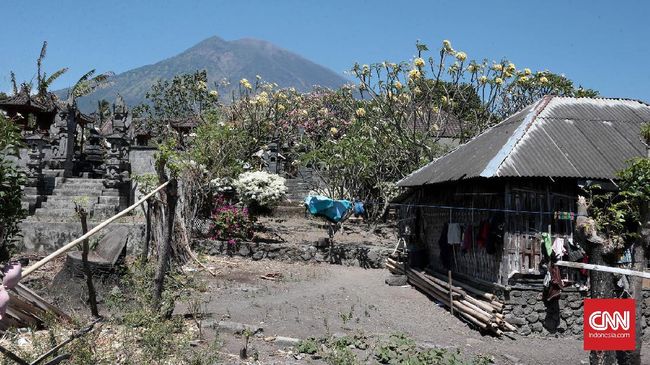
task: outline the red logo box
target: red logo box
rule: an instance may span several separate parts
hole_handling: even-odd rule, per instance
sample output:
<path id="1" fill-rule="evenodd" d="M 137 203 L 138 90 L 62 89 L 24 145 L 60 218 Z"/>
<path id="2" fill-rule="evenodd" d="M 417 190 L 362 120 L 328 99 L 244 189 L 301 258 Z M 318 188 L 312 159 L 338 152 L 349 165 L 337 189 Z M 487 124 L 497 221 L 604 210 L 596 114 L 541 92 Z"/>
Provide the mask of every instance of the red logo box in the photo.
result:
<path id="1" fill-rule="evenodd" d="M 584 350 L 595 350 L 599 351 L 608 350 L 635 350 L 635 299 L 584 299 Z"/>

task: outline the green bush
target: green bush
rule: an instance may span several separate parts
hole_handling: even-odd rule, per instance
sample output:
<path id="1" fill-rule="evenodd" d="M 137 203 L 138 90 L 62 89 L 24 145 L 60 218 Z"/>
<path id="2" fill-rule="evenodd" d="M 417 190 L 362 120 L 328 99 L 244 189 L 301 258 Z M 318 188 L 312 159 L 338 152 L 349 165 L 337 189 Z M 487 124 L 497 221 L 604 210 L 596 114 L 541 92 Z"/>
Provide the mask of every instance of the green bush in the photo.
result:
<path id="1" fill-rule="evenodd" d="M 21 185 L 25 184 L 25 176 L 8 157 L 13 156 L 17 156 L 18 150 L 22 143 L 20 133 L 17 127 L 0 112 L 0 208 L 0 251 L 0 262 L 9 259 L 15 248 L 14 239 L 19 232 L 18 224 L 25 216 L 25 212 L 22 208 L 21 199 L 23 195 Z"/>

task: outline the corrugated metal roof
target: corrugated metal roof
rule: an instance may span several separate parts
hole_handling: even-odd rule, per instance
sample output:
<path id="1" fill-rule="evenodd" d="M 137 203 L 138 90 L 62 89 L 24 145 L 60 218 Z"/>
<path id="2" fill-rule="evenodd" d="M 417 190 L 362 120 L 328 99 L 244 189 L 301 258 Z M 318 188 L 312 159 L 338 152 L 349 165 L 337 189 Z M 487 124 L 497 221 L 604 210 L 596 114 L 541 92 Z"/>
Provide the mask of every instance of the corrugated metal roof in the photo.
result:
<path id="1" fill-rule="evenodd" d="M 578 98 L 547 96 L 513 115 L 450 153 L 432 162 L 401 180 L 398 185 L 408 187 L 479 177 L 575 177 L 605 179 L 616 179 L 616 172 L 624 168 L 630 158 L 645 156 L 645 147 L 639 136 L 641 124 L 650 121 L 650 105 L 634 100 L 595 98 Z"/>

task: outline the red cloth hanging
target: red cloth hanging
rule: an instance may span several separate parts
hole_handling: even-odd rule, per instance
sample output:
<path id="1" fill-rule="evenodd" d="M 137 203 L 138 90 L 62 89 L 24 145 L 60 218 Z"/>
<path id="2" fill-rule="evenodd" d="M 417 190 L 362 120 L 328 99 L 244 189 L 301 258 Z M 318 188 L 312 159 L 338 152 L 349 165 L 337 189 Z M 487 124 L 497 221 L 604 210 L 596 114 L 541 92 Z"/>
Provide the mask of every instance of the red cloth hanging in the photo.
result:
<path id="1" fill-rule="evenodd" d="M 477 239 L 476 241 L 479 247 L 484 247 L 487 245 L 489 238 L 490 230 L 490 226 L 488 221 L 483 221 L 480 226 Z"/>

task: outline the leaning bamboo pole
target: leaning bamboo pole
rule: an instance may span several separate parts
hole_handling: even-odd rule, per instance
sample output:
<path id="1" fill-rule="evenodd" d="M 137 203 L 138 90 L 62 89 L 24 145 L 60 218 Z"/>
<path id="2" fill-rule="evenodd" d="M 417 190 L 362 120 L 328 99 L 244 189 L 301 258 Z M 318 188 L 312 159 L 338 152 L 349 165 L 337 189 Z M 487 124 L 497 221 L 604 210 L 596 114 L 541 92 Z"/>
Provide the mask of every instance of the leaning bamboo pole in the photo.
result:
<path id="1" fill-rule="evenodd" d="M 149 198 L 168 185 L 170 181 L 167 181 L 129 207 L 123 210 L 112 217 L 104 221 L 80 237 L 65 245 L 49 255 L 27 268 L 22 273 L 23 278 L 30 274 L 50 261 L 73 248 L 82 241 L 90 237 L 117 219 L 122 217 L 143 203 Z"/>

